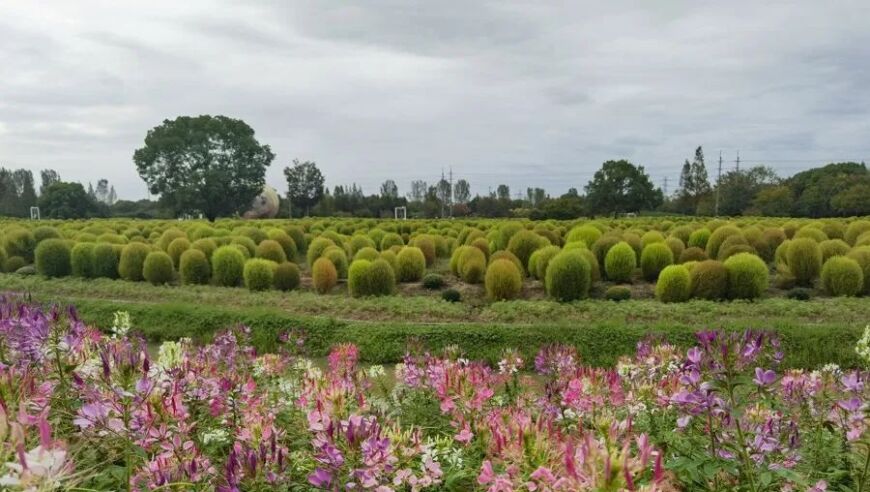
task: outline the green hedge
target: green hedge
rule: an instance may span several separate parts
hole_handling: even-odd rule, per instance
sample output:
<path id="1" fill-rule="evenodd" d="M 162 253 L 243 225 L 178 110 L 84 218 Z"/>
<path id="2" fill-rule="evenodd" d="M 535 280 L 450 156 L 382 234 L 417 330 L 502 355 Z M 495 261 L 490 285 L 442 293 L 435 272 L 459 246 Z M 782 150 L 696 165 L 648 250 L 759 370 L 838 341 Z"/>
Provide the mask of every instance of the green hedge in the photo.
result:
<path id="1" fill-rule="evenodd" d="M 612 366 L 620 356 L 633 353 L 638 341 L 652 335 L 663 336 L 672 343 L 685 347 L 694 344 L 696 331 L 705 327 L 663 322 L 626 324 L 614 321 L 573 324 L 543 323 L 532 325 L 501 323 L 421 323 L 345 321 L 322 317 L 301 316 L 275 309 L 255 308 L 242 309 L 184 304 L 150 304 L 97 300 L 81 300 L 75 304 L 84 321 L 103 327 L 111 326 L 113 312 L 120 310 L 130 311 L 135 328 L 152 341 L 189 337 L 205 341 L 218 331 L 240 322 L 251 327 L 255 346 L 262 351 L 276 350 L 278 334 L 292 328 L 305 330 L 307 351 L 312 356 L 325 356 L 331 346 L 340 342 L 352 342 L 359 346 L 362 360 L 374 363 L 396 363 L 404 354 L 409 340 L 418 340 L 433 351 L 448 345 L 457 345 L 471 358 L 497 362 L 504 347 L 516 347 L 524 353 L 526 360 L 532 360 L 536 350 L 545 344 L 560 343 L 576 345 L 585 363 L 603 367 Z M 772 330 L 778 332 L 786 357 L 784 364 L 789 367 L 819 367 L 827 363 L 836 363 L 844 367 L 856 367 L 860 364 L 853 347 L 863 331 L 863 326 L 847 326 L 840 324 L 795 324 L 780 321 L 769 325 L 756 325 L 752 328 Z M 742 331 L 749 326 L 736 324 L 717 328 Z"/>

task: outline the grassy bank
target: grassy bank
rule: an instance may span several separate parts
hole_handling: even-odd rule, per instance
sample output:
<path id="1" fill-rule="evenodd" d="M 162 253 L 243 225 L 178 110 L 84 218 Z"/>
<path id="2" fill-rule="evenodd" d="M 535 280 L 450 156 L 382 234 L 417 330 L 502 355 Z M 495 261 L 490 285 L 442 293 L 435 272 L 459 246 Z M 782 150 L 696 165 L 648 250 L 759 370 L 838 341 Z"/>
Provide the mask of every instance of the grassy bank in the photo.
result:
<path id="1" fill-rule="evenodd" d="M 701 329 L 743 330 L 747 328 L 768 329 L 779 333 L 787 355 L 786 364 L 795 367 L 816 367 L 831 362 L 846 366 L 858 365 L 853 347 L 869 318 L 870 302 L 866 299 L 818 299 L 808 302 L 772 298 L 754 303 L 714 303 L 698 301 L 675 305 L 643 300 L 618 303 L 591 300 L 566 305 L 544 301 L 520 301 L 477 306 L 449 304 L 433 297 L 363 299 L 296 293 L 285 294 L 274 292 L 252 294 L 241 289 L 154 287 L 146 284 L 111 281 L 48 280 L 35 277 L 0 276 L 0 291 L 30 293 L 36 302 L 74 304 L 85 321 L 100 326 L 110 326 L 114 310 L 130 311 L 137 329 L 153 342 L 187 336 L 205 340 L 218 330 L 240 323 L 251 326 L 255 345 L 264 350 L 275 350 L 279 333 L 295 328 L 304 330 L 310 355 L 321 356 L 336 342 L 353 342 L 359 346 L 364 361 L 384 363 L 398 362 L 412 340 L 431 349 L 458 344 L 469 357 L 496 360 L 505 347 L 517 347 L 530 357 L 542 344 L 565 343 L 576 345 L 586 362 L 593 365 L 606 366 L 634 350 L 637 342 L 649 336 L 660 336 L 683 347 L 694 342 L 694 333 Z"/>

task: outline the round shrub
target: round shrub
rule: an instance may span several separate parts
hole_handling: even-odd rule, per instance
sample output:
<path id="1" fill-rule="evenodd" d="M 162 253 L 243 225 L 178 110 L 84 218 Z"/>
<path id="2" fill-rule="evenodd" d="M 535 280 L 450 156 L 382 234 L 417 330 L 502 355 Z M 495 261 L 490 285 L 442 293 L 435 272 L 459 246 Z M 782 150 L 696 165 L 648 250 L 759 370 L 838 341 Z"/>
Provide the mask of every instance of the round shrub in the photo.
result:
<path id="1" fill-rule="evenodd" d="M 122 247 L 118 267 L 119 274 L 122 279 L 130 281 L 141 281 L 144 279 L 143 274 L 143 267 L 146 258 L 151 251 L 151 247 L 142 243 L 130 243 Z"/>
<path id="2" fill-rule="evenodd" d="M 289 261 L 277 265 L 274 270 L 273 283 L 273 287 L 278 290 L 285 291 L 295 290 L 300 284 L 301 280 L 301 276 L 299 268 L 295 263 Z"/>
<path id="3" fill-rule="evenodd" d="M 160 237 L 157 243 L 158 248 L 164 251 L 166 251 L 173 240 L 181 237 L 188 238 L 185 232 L 173 227 L 166 230 Z"/>
<path id="4" fill-rule="evenodd" d="M 72 248 L 70 257 L 71 269 L 71 275 L 84 278 L 90 278 L 94 277 L 94 255 L 95 243 L 78 243 Z"/>
<path id="5" fill-rule="evenodd" d="M 385 234 L 380 243 L 380 250 L 383 251 L 388 250 L 394 246 L 404 246 L 404 242 L 402 238 L 399 234 L 392 233 Z"/>
<path id="6" fill-rule="evenodd" d="M 505 259 L 497 259 L 488 266 L 485 276 L 485 287 L 488 297 L 494 301 L 512 299 L 518 296 L 522 288 L 522 275 L 520 271 L 514 263 Z"/>
<path id="7" fill-rule="evenodd" d="M 178 237 L 170 242 L 166 250 L 173 261 L 173 263 L 177 268 L 180 264 L 180 258 L 183 253 L 191 247 L 191 242 L 185 237 Z"/>
<path id="8" fill-rule="evenodd" d="M 601 231 L 597 228 L 591 225 L 581 225 L 571 229 L 566 237 L 566 243 L 581 241 L 588 247 L 591 247 L 602 235 Z"/>
<path id="9" fill-rule="evenodd" d="M 262 258 L 254 258 L 246 261 L 244 265 L 243 275 L 244 279 L 244 283 L 247 288 L 252 291 L 262 291 L 270 289 L 274 283 L 274 272 L 277 265 L 274 261 Z"/>
<path id="10" fill-rule="evenodd" d="M 484 281 L 487 263 L 485 255 L 476 248 L 471 247 L 470 250 L 463 253 L 459 260 L 459 276 L 465 282 L 471 284 L 478 284 Z"/>
<path id="11" fill-rule="evenodd" d="M 255 256 L 256 252 L 256 244 L 253 240 L 246 236 L 236 236 L 231 239 L 230 244 L 233 245 L 237 245 L 241 248 L 247 250 L 245 254 L 246 258 L 251 258 Z"/>
<path id="12" fill-rule="evenodd" d="M 675 237 L 669 237 L 665 239 L 665 244 L 671 249 L 673 256 L 675 260 L 679 258 L 682 253 L 685 249 L 684 243 L 679 239 Z"/>
<path id="13" fill-rule="evenodd" d="M 445 280 L 441 275 L 434 273 L 429 273 L 424 276 L 422 282 L 423 287 L 430 290 L 437 290 L 443 288 L 446 284 Z"/>
<path id="14" fill-rule="evenodd" d="M 548 241 L 534 232 L 527 230 L 522 230 L 513 235 L 508 244 L 507 251 L 511 252 L 520 262 L 523 266 L 523 271 L 525 271 L 525 267 L 528 263 L 529 258 L 533 252 L 547 245 Z"/>
<path id="15" fill-rule="evenodd" d="M 864 281 L 863 294 L 870 294 L 870 246 L 862 246 L 855 248 L 847 254 L 847 257 L 856 261 L 862 267 Z"/>
<path id="16" fill-rule="evenodd" d="M 680 254 L 679 259 L 679 263 L 685 263 L 691 261 L 696 261 L 700 262 L 708 259 L 705 250 L 698 247 L 688 247 Z"/>
<path id="17" fill-rule="evenodd" d="M 336 286 L 338 278 L 338 274 L 334 264 L 326 258 L 317 258 L 312 266 L 312 280 L 315 291 L 320 294 L 327 294 Z M 316 240 L 311 243 L 314 244 Z"/>
<path id="18" fill-rule="evenodd" d="M 374 261 L 380 257 L 380 253 L 376 249 L 372 247 L 364 247 L 357 251 L 353 258 L 355 260 L 353 261 L 362 259 L 370 261 Z"/>
<path id="19" fill-rule="evenodd" d="M 330 247 L 325 250 L 321 256 L 329 260 L 335 265 L 339 278 L 342 279 L 347 278 L 349 262 L 345 250 L 336 246 L 337 247 Z"/>
<path id="20" fill-rule="evenodd" d="M 33 234 L 30 230 L 18 227 L 14 227 L 4 232 L 3 239 L 3 248 L 9 257 L 13 257 L 18 256 L 23 258 L 27 262 L 31 261 L 34 257 L 34 252 L 36 245 L 36 240 Z"/>
<path id="21" fill-rule="evenodd" d="M 268 239 L 259 243 L 256 248 L 256 258 L 269 260 L 278 264 L 282 263 L 288 260 L 283 247 L 277 240 Z"/>
<path id="22" fill-rule="evenodd" d="M 284 228 L 285 233 L 292 238 L 295 245 L 298 253 L 304 253 L 307 249 L 307 244 L 305 234 L 301 228 L 297 226 L 289 226 Z"/>
<path id="23" fill-rule="evenodd" d="M 432 236 L 428 235 L 422 235 L 417 237 L 413 240 L 412 245 L 420 250 L 424 255 L 426 266 L 431 266 L 434 262 L 436 258 L 436 249 L 435 242 Z"/>
<path id="24" fill-rule="evenodd" d="M 688 242 L 686 243 L 688 247 L 695 247 L 700 248 L 705 250 L 709 239 L 711 235 L 711 231 L 707 228 L 701 228 L 692 232 L 689 237 Z"/>
<path id="25" fill-rule="evenodd" d="M 182 252 L 179 262 L 179 272 L 182 285 L 195 285 L 208 284 L 211 274 L 211 268 L 207 256 L 201 250 L 192 248 Z"/>
<path id="26" fill-rule="evenodd" d="M 352 237 L 349 242 L 350 252 L 353 256 L 360 250 L 364 248 L 370 248 L 374 249 L 376 246 L 375 242 L 369 237 L 361 234 L 357 234 Z"/>
<path id="27" fill-rule="evenodd" d="M 496 238 L 495 236 L 496 250 L 502 250 L 506 249 L 511 238 L 518 232 L 525 229 L 519 222 L 509 221 L 504 223 L 498 228 Z"/>
<path id="28" fill-rule="evenodd" d="M 478 249 L 484 253 L 485 259 L 488 259 L 491 253 L 490 249 L 489 244 L 485 238 L 477 238 L 471 241 L 470 246 L 474 247 Z"/>
<path id="29" fill-rule="evenodd" d="M 70 248 L 66 241 L 61 239 L 47 239 L 42 241 L 36 246 L 35 253 L 35 267 L 37 272 L 42 275 L 49 277 L 60 277 L 69 275 L 71 271 L 71 253 Z"/>
<path id="30" fill-rule="evenodd" d="M 404 247 L 397 255 L 397 264 L 396 277 L 399 282 L 415 282 L 421 280 L 426 271 L 426 258 L 420 248 L 414 247 Z"/>
<path id="31" fill-rule="evenodd" d="M 798 239 L 807 238 L 811 239 L 819 243 L 828 239 L 827 235 L 820 229 L 812 226 L 804 226 L 794 235 L 794 239 Z"/>
<path id="32" fill-rule="evenodd" d="M 813 282 L 819 275 L 822 265 L 822 254 L 818 242 L 813 239 L 804 237 L 791 240 L 788 244 L 785 256 L 787 265 L 797 284 L 801 286 L 811 286 Z"/>
<path id="33" fill-rule="evenodd" d="M 758 256 L 747 253 L 740 253 L 729 258 L 723 263 L 728 272 L 729 297 L 733 299 L 753 299 L 761 297 L 769 286 L 769 273 L 766 264 Z"/>
<path id="34" fill-rule="evenodd" d="M 633 271 L 636 267 L 636 257 L 634 249 L 628 243 L 623 241 L 610 248 L 605 258 L 605 274 L 608 279 L 617 282 L 630 282 Z"/>
<path id="35" fill-rule="evenodd" d="M 587 249 L 583 249 L 578 252 L 585 258 L 587 262 L 590 267 L 590 276 L 593 283 L 601 280 L 601 273 L 599 265 L 598 265 L 596 256 L 591 251 Z"/>
<path id="36" fill-rule="evenodd" d="M 549 296 L 559 301 L 571 301 L 587 297 L 591 283 L 591 268 L 585 255 L 576 249 L 561 252 L 551 259 L 546 269 L 545 280 L 546 291 Z"/>
<path id="37" fill-rule="evenodd" d="M 172 281 L 174 271 L 172 258 L 166 253 L 160 250 L 151 252 L 147 255 L 143 264 L 143 278 L 150 283 L 154 285 L 162 285 Z"/>
<path id="38" fill-rule="evenodd" d="M 460 260 L 461 256 L 467 251 L 471 249 L 471 246 L 463 245 L 456 248 L 453 252 L 449 263 L 449 267 L 451 271 L 454 275 L 459 275 Z"/>
<path id="39" fill-rule="evenodd" d="M 397 270 L 398 266 L 397 255 L 392 251 L 387 250 L 380 252 L 378 259 L 382 259 L 386 261 L 390 265 L 394 272 Z"/>
<path id="40" fill-rule="evenodd" d="M 368 274 L 371 266 L 371 261 L 361 259 L 353 261 L 350 266 L 348 272 L 348 288 L 349 292 L 352 297 L 359 297 L 368 296 L 371 290 L 369 283 L 369 278 Z"/>
<path id="41" fill-rule="evenodd" d="M 728 246 L 724 248 L 720 248 L 718 257 L 719 261 L 724 261 L 728 258 L 736 254 L 743 253 L 749 253 L 754 255 L 759 256 L 757 251 L 753 247 L 748 244 L 734 244 Z"/>
<path id="42" fill-rule="evenodd" d="M 624 286 L 611 286 L 606 290 L 604 295 L 605 299 L 618 302 L 631 299 L 631 288 Z"/>
<path id="43" fill-rule="evenodd" d="M 508 260 L 514 263 L 518 270 L 522 273 L 525 271 L 525 267 L 516 256 L 512 253 L 506 250 L 500 250 L 502 251 L 497 251 L 490 256 L 488 260 L 489 265 L 496 260 L 503 259 Z"/>
<path id="44" fill-rule="evenodd" d="M 674 260 L 672 250 L 663 242 L 654 242 L 644 247 L 641 257 L 641 268 L 645 279 L 649 281 L 653 281 L 657 279 L 660 272 L 667 266 L 673 264 Z"/>
<path id="45" fill-rule="evenodd" d="M 460 292 L 454 289 L 448 289 L 443 291 L 441 295 L 442 299 L 447 302 L 454 303 L 461 301 L 461 296 Z"/>
<path id="46" fill-rule="evenodd" d="M 8 257 L 5 251 L 1 246 L 0 249 L 0 273 L 5 272 L 5 264 Z"/>
<path id="47" fill-rule="evenodd" d="M 662 270 L 659 274 L 655 289 L 655 296 L 659 301 L 668 303 L 673 302 L 683 302 L 689 299 L 691 293 L 690 274 L 686 267 L 682 265 L 669 265 Z"/>
<path id="48" fill-rule="evenodd" d="M 728 284 L 729 274 L 723 263 L 716 260 L 707 260 L 696 263 L 690 271 L 690 287 L 691 297 L 699 299 L 712 300 L 725 300 L 728 296 Z"/>
<path id="49" fill-rule="evenodd" d="M 240 227 L 234 230 L 234 234 L 251 239 L 251 240 L 254 245 L 258 244 L 264 240 L 268 237 L 266 233 L 260 229 L 256 227 L 244 226 L 245 227 Z"/>
<path id="50" fill-rule="evenodd" d="M 600 237 L 592 246 L 592 252 L 596 255 L 598 266 L 604 265 L 606 256 L 611 247 L 612 247 L 620 242 L 620 238 L 615 235 L 607 234 Z"/>
<path id="51" fill-rule="evenodd" d="M 3 270 L 10 273 L 17 273 L 21 269 L 27 266 L 27 261 L 23 257 L 19 256 L 10 256 L 5 261 Z"/>
<path id="52" fill-rule="evenodd" d="M 851 258 L 840 256 L 836 256 L 827 260 L 824 264 L 821 273 L 821 283 L 827 293 L 834 296 L 854 296 L 859 294 L 863 290 L 864 284 L 863 271 L 858 262 Z"/>
<path id="53" fill-rule="evenodd" d="M 845 231 L 844 238 L 847 243 L 851 245 L 855 245 L 857 238 L 866 232 L 870 231 L 870 220 L 857 220 L 850 223 Z"/>
<path id="54" fill-rule="evenodd" d="M 298 248 L 292 237 L 282 230 L 278 229 L 273 229 L 268 232 L 269 239 L 278 242 L 281 246 L 284 252 L 287 261 L 294 261 L 298 254 Z"/>
<path id="55" fill-rule="evenodd" d="M 742 236 L 740 229 L 732 225 L 726 225 L 718 228 L 710 235 L 706 245 L 706 253 L 709 258 L 718 258 L 719 250 L 721 246 L 729 236 Z"/>
<path id="56" fill-rule="evenodd" d="M 552 258 L 559 254 L 561 250 L 559 247 L 550 245 L 538 250 L 532 255 L 535 259 L 533 268 L 532 263 L 532 259 L 530 256 L 529 269 L 530 273 L 538 280 L 544 281 L 548 265 Z"/>
<path id="57" fill-rule="evenodd" d="M 337 246 L 332 240 L 321 237 L 313 239 L 309 245 L 307 250 L 306 257 L 308 265 L 312 265 L 322 255 L 323 251 L 330 247 Z"/>
<path id="58" fill-rule="evenodd" d="M 819 245 L 822 255 L 822 263 L 826 262 L 830 258 L 836 256 L 845 256 L 851 249 L 847 243 L 840 239 L 832 239 L 830 240 L 822 241 Z"/>
<path id="59" fill-rule="evenodd" d="M 213 239 L 207 238 L 196 239 L 191 245 L 191 248 L 199 250 L 205 254 L 206 258 L 210 259 L 214 252 L 218 246 L 216 242 Z"/>
<path id="60" fill-rule="evenodd" d="M 245 262 L 245 258 L 241 251 L 235 245 L 226 245 L 216 249 L 212 256 L 211 262 L 212 268 L 212 275 L 215 283 L 220 286 L 231 287 L 238 286 L 242 280 L 243 273 Z"/>
<path id="61" fill-rule="evenodd" d="M 628 244 L 632 248 L 635 253 L 635 263 L 639 262 L 640 257 L 642 253 L 642 245 L 641 236 L 631 232 L 627 232 L 622 235 L 622 240 Z"/>
<path id="62" fill-rule="evenodd" d="M 395 276 L 395 271 L 389 263 L 383 259 L 372 260 L 368 273 L 368 283 L 370 290 L 369 296 L 380 296 L 391 295 L 395 290 L 396 279 Z"/>
<path id="63" fill-rule="evenodd" d="M 665 241 L 665 239 L 661 232 L 653 230 L 645 233 L 641 236 L 641 242 L 642 248 L 645 248 L 651 244 L 663 242 Z"/>
<path id="64" fill-rule="evenodd" d="M 119 255 L 114 245 L 106 243 L 95 243 L 92 253 L 92 276 L 95 278 L 111 278 L 113 279 L 118 277 L 119 259 Z"/>
<path id="65" fill-rule="evenodd" d="M 686 225 L 678 226 L 672 229 L 669 234 L 669 237 L 673 237 L 679 239 L 684 245 L 688 243 L 690 235 L 693 231 L 691 227 Z"/>
<path id="66" fill-rule="evenodd" d="M 742 246 L 746 246 L 750 244 L 743 234 L 732 234 L 727 237 L 723 240 L 719 246 L 718 251 L 716 258 L 720 261 L 725 261 L 724 252 L 729 249 L 739 245 Z"/>
<path id="67" fill-rule="evenodd" d="M 35 240 L 37 244 L 42 241 L 46 239 L 61 239 L 62 237 L 56 228 L 48 226 L 40 226 L 33 229 L 33 235 Z"/>

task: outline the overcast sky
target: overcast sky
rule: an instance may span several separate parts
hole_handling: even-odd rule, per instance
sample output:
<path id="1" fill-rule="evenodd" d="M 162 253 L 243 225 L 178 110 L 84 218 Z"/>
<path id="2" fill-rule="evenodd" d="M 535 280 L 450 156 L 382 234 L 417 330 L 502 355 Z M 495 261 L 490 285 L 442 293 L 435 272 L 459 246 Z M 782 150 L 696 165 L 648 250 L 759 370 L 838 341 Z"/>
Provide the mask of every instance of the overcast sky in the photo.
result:
<path id="1" fill-rule="evenodd" d="M 703 144 L 712 178 L 720 149 L 731 168 L 738 149 L 745 166 L 765 162 L 785 175 L 830 161 L 870 159 L 870 1 L 608 1 L 568 2 L 355 0 L 335 1 L 62 1 L 6 0 L 0 3 L 0 167 L 56 168 L 64 179 L 86 182 L 108 177 L 122 198 L 143 198 L 147 192 L 131 161 L 148 129 L 178 115 L 221 114 L 244 119 L 277 154 L 266 180 L 281 191 L 285 188 L 282 170 L 294 157 L 318 162 L 330 185 L 357 183 L 372 194 L 384 179 L 394 178 L 404 194 L 413 178 L 435 182 L 452 165 L 455 179 L 467 178 L 477 194 L 504 182 L 515 191 L 536 185 L 555 195 L 585 184 L 604 160 L 624 158 L 645 166 L 658 186 L 666 176 L 673 191 L 682 161 Z"/>

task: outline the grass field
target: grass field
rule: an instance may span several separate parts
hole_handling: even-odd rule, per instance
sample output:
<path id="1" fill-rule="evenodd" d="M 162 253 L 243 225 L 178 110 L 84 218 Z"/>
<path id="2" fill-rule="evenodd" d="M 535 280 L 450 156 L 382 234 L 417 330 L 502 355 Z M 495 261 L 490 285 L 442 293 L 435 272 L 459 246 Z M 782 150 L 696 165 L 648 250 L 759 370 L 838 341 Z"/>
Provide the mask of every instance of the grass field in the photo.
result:
<path id="1" fill-rule="evenodd" d="M 832 361 L 848 367 L 858 364 L 852 347 L 870 318 L 870 305 L 865 298 L 816 298 L 808 302 L 775 297 L 756 301 L 715 302 L 695 300 L 677 304 L 664 304 L 654 300 L 632 300 L 621 302 L 595 300 L 561 303 L 539 299 L 486 303 L 449 303 L 419 288 L 416 295 L 353 299 L 341 294 L 321 295 L 306 291 L 280 292 L 249 292 L 241 289 L 206 286 L 180 288 L 117 280 L 47 279 L 37 276 L 0 275 L 0 291 L 31 296 L 35 302 L 75 305 L 85 320 L 109 327 L 114 310 L 130 311 L 135 325 L 151 342 L 188 336 L 204 341 L 217 331 L 235 323 L 245 323 L 253 329 L 255 342 L 261 349 L 274 350 L 277 333 L 296 328 L 304 330 L 311 355 L 323 356 L 334 343 L 350 341 L 359 345 L 363 361 L 386 363 L 399 361 L 412 340 L 432 349 L 454 344 L 473 357 L 496 361 L 505 347 L 517 347 L 529 354 L 542 345 L 559 342 L 576 344 L 587 363 L 604 366 L 633 351 L 638 341 L 650 336 L 662 336 L 675 343 L 689 346 L 694 340 L 694 333 L 701 329 L 768 329 L 777 331 L 788 348 L 788 365 L 815 367 Z"/>

